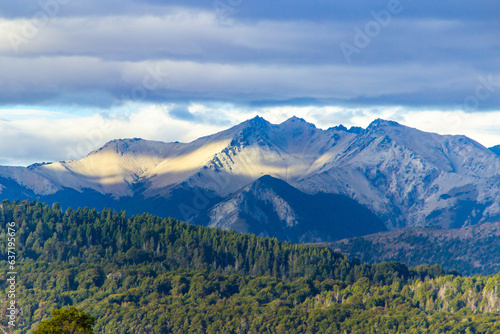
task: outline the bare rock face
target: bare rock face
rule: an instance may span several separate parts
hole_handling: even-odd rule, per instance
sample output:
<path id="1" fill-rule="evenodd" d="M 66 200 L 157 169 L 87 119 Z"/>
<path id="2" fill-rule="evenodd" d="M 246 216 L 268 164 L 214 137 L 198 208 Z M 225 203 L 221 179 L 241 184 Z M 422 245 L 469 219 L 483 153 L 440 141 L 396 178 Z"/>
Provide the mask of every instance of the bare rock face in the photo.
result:
<path id="1" fill-rule="evenodd" d="M 382 222 L 371 212 L 363 206 L 343 195 L 322 193 L 311 195 L 302 192 L 283 181 L 269 176 L 264 176 L 221 202 L 207 212 L 194 218 L 192 222 L 200 224 L 256 234 L 262 236 L 276 237 L 281 240 L 293 242 L 323 242 L 387 230 Z"/>
<path id="2" fill-rule="evenodd" d="M 184 220 L 203 221 L 208 225 L 231 228 L 269 235 L 301 226 L 309 214 L 298 214 L 296 205 L 268 188 L 256 196 L 253 204 L 239 196 L 257 193 L 262 183 L 252 184 L 266 175 L 285 182 L 296 190 L 311 196 L 326 194 L 342 195 L 360 204 L 375 214 L 388 230 L 411 226 L 432 226 L 444 228 L 453 228 L 500 220 L 500 156 L 465 136 L 445 136 L 424 132 L 390 121 L 376 120 L 366 129 L 339 126 L 324 130 L 295 117 L 276 125 L 257 117 L 222 132 L 187 143 L 167 143 L 133 139 L 114 140 L 80 160 L 34 165 L 27 167 L 0 167 L 0 196 L 11 199 L 31 199 L 62 203 L 62 207 L 89 206 L 100 208 L 105 206 L 137 213 L 145 211 L 164 216 L 173 216 Z M 289 240 L 318 240 L 313 231 L 308 231 L 308 237 L 303 239 L 296 234 Z M 254 226 L 270 226 L 270 221 L 280 226 L 275 229 L 257 230 Z M 253 212 L 247 219 L 241 219 L 244 211 Z M 276 215 L 271 218 L 269 209 Z"/>

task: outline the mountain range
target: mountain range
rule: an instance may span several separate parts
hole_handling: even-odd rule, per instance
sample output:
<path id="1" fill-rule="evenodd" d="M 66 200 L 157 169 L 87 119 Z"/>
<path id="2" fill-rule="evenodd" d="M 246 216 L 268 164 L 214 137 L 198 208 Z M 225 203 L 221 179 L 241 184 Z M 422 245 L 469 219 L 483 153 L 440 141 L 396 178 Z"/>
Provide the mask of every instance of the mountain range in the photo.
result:
<path id="1" fill-rule="evenodd" d="M 295 116 L 280 124 L 272 124 L 259 116 L 224 131 L 186 143 L 169 143 L 136 139 L 116 139 L 79 160 L 37 164 L 26 167 L 0 166 L 0 196 L 4 198 L 39 200 L 50 203 L 60 202 L 63 207 L 87 206 L 99 209 L 106 207 L 126 210 L 130 213 L 150 212 L 162 216 L 172 216 L 194 223 L 275 237 L 294 242 L 328 241 L 411 226 L 427 226 L 443 228 L 457 228 L 480 223 L 500 221 L 500 158 L 495 152 L 464 136 L 440 135 L 421 131 L 390 121 L 378 119 L 365 128 L 338 126 L 323 130 Z"/>

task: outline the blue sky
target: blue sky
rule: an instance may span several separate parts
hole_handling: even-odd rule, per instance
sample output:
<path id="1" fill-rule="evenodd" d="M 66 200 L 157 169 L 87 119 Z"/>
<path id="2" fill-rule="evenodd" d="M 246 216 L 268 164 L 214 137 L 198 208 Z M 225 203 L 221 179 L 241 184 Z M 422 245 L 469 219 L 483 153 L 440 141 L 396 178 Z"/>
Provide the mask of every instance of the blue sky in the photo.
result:
<path id="1" fill-rule="evenodd" d="M 0 164 L 23 165 L 39 161 L 54 161 L 80 157 L 116 137 L 133 137 L 170 141 L 188 141 L 227 127 L 259 114 L 274 122 L 280 122 L 295 114 L 324 128 L 342 123 L 347 126 L 366 126 L 375 118 L 389 118 L 410 126 L 439 133 L 465 134 L 487 146 L 500 144 L 500 26 L 498 1 L 419 1 L 415 0 L 363 1 L 257 1 L 241 0 L 165 1 L 113 0 L 107 1 L 55 0 L 21 1 L 0 3 Z"/>

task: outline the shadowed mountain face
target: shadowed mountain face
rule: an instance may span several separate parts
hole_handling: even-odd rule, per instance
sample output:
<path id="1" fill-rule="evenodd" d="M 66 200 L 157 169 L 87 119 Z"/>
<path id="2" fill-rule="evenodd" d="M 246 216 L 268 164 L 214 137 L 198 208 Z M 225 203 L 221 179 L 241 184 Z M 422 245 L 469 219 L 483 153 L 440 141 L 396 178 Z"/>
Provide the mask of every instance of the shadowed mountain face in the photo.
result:
<path id="1" fill-rule="evenodd" d="M 487 275 L 498 273 L 500 268 L 500 222 L 496 223 L 487 223 L 455 229 L 448 230 L 414 227 L 353 238 L 340 240 L 331 244 L 332 247 L 351 257 L 358 257 L 362 262 L 377 263 L 388 261 L 396 261 L 405 263 L 412 266 L 431 263 L 441 264 L 447 270 L 454 269 L 465 275 L 474 275 L 478 274 Z"/>
<path id="2" fill-rule="evenodd" d="M 269 176 L 263 176 L 226 199 L 207 212 L 196 217 L 192 222 L 199 224 L 235 230 L 239 232 L 248 232 L 263 236 L 274 236 L 281 240 L 296 242 L 318 242 L 326 240 L 336 240 L 344 238 L 382 231 L 386 229 L 382 222 L 370 211 L 356 202 L 343 195 L 321 193 L 310 195 L 302 192 L 283 181 Z"/>
<path id="3" fill-rule="evenodd" d="M 498 145 L 488 148 L 493 152 L 498 155 L 500 155 L 500 145 Z"/>
<path id="4" fill-rule="evenodd" d="M 64 206 L 112 207 L 133 213 L 148 212 L 227 228 L 239 226 L 241 231 L 251 231 L 258 234 L 277 235 L 287 240 L 325 240 L 343 235 L 339 224 L 331 223 L 337 228 L 325 233 L 315 232 L 316 212 L 327 212 L 315 204 L 335 202 L 321 196 L 342 195 L 355 201 L 375 214 L 388 230 L 409 226 L 435 226 L 453 228 L 500 220 L 500 156 L 464 136 L 443 136 L 414 129 L 390 121 L 376 120 L 366 129 L 339 126 L 324 130 L 295 117 L 276 125 L 257 117 L 224 131 L 187 143 L 168 143 L 135 139 L 114 140 L 80 160 L 34 165 L 27 167 L 0 167 L 0 197 L 12 199 L 36 199 L 51 202 L 59 201 Z M 288 235 L 287 219 L 278 218 L 286 211 L 279 211 L 260 195 L 249 196 L 263 186 L 269 194 L 274 194 L 288 204 L 299 221 Z M 265 175 L 284 181 L 293 188 L 288 190 L 302 200 L 296 200 L 277 190 L 282 188 L 259 179 Z M 236 204 L 249 206 L 233 210 L 228 209 Z M 363 228 L 356 228 L 357 233 L 369 233 Z M 228 217 L 221 218 L 221 212 L 228 212 Z"/>

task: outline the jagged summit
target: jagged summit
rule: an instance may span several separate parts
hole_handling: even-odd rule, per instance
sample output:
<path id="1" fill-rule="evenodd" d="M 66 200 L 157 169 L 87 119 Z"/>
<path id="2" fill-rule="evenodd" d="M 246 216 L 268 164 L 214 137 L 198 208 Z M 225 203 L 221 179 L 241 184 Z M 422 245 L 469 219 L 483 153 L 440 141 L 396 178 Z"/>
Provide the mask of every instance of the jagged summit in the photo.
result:
<path id="1" fill-rule="evenodd" d="M 279 124 L 273 124 L 258 116 L 221 132 L 200 138 L 190 143 L 168 143 L 135 138 L 114 140 L 80 160 L 33 165 L 28 168 L 0 167 L 0 193 L 7 198 L 22 198 L 63 201 L 73 207 L 91 202 L 121 209 L 147 211 L 166 216 L 170 215 L 186 220 L 209 209 L 265 175 L 281 180 L 309 195 L 321 193 L 345 195 L 370 209 L 391 229 L 412 225 L 428 225 L 446 227 L 457 227 L 489 221 L 500 220 L 500 203 L 500 156 L 464 136 L 445 136 L 425 132 L 390 121 L 379 119 L 371 123 L 366 130 L 354 127 L 348 130 L 342 125 L 323 130 L 300 118 L 293 117 Z"/>
<path id="2" fill-rule="evenodd" d="M 327 131 L 342 131 L 347 132 L 348 130 L 344 125 L 340 124 L 339 125 L 332 127 L 328 128 Z"/>
<path id="3" fill-rule="evenodd" d="M 26 168 L 30 170 L 35 169 L 41 166 L 52 164 L 54 162 L 42 162 L 40 163 L 35 163 L 28 166 Z"/>
<path id="4" fill-rule="evenodd" d="M 313 128 L 315 128 L 317 127 L 313 124 L 308 122 L 302 118 L 301 118 L 294 116 L 279 124 L 281 125 L 279 126 L 292 127 L 305 126 Z"/>
<path id="5" fill-rule="evenodd" d="M 272 124 L 260 116 L 255 116 L 255 117 L 244 122 L 240 125 L 247 126 L 249 126 L 259 128 L 266 128 L 270 126 Z"/>
<path id="6" fill-rule="evenodd" d="M 361 127 L 351 126 L 353 127 L 349 128 L 348 132 L 354 133 L 356 134 L 360 134 L 364 132 L 366 130 Z"/>
<path id="7" fill-rule="evenodd" d="M 257 116 L 231 128 L 235 129 L 244 128 L 242 129 L 251 128 L 254 132 L 263 131 L 270 131 L 279 129 L 283 130 L 292 129 L 292 130 L 300 128 L 305 129 L 316 129 L 315 125 L 304 120 L 304 119 L 294 116 L 290 118 L 279 124 L 273 124 L 269 122 L 260 116 Z M 231 132 L 231 129 L 227 130 Z"/>
<path id="8" fill-rule="evenodd" d="M 388 127 L 399 127 L 404 126 L 397 122 L 389 120 L 385 120 L 379 118 L 371 122 L 367 128 L 367 130 L 370 130 L 375 128 Z"/>
<path id="9" fill-rule="evenodd" d="M 347 127 L 342 124 L 339 124 L 339 125 L 332 127 L 328 128 L 327 131 L 334 132 L 347 132 L 357 134 L 361 134 L 365 132 L 366 131 L 364 128 L 353 126 L 348 129 Z"/>

